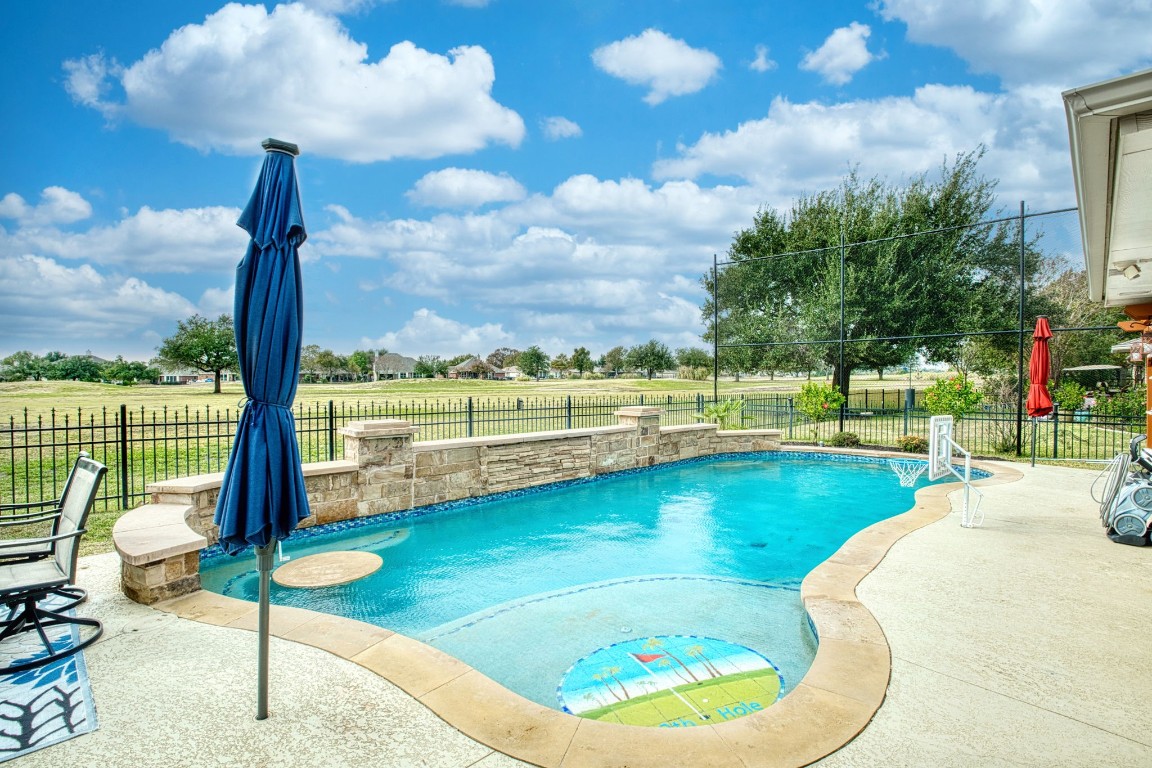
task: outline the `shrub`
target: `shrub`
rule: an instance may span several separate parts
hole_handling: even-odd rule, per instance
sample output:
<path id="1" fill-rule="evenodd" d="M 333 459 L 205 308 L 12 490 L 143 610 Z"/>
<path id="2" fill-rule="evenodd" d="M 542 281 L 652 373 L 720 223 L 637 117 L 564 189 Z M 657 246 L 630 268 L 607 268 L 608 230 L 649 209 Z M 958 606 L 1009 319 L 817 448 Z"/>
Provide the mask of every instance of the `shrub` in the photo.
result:
<path id="1" fill-rule="evenodd" d="M 1146 393 L 1140 388 L 1131 388 L 1113 396 L 1098 396 L 1096 403 L 1091 412 L 1098 415 L 1137 418 L 1145 416 L 1146 404 Z"/>
<path id="2" fill-rule="evenodd" d="M 707 367 L 679 366 L 677 370 L 677 378 L 698 381 L 704 381 L 710 379 L 712 375 L 712 369 Z"/>
<path id="3" fill-rule="evenodd" d="M 838 432 L 830 437 L 827 443 L 829 446 L 854 448 L 860 446 L 860 439 L 858 435 L 852 432 Z"/>
<path id="4" fill-rule="evenodd" d="M 1079 382 L 1067 379 L 1051 391 L 1053 401 L 1058 405 L 1060 410 L 1069 414 L 1082 407 L 1086 393 L 1086 389 Z"/>
<path id="5" fill-rule="evenodd" d="M 593 372 L 586 372 L 582 374 L 582 379 L 587 380 L 605 380 L 605 375 L 601 373 Z"/>
<path id="6" fill-rule="evenodd" d="M 926 453 L 928 449 L 928 440 L 922 436 L 906 434 L 897 439 L 897 446 L 903 451 L 915 453 Z"/>
<path id="7" fill-rule="evenodd" d="M 800 392 L 794 397 L 794 405 L 799 412 L 813 422 L 813 438 L 818 437 L 818 432 L 815 428 L 815 424 L 836 414 L 845 400 L 844 396 L 831 385 L 818 382 L 808 382 L 801 386 Z"/>
<path id="8" fill-rule="evenodd" d="M 957 420 L 961 419 L 964 415 L 973 411 L 982 399 L 982 395 L 976 391 L 970 382 L 960 377 L 938 380 L 925 390 L 924 399 L 925 406 L 930 413 L 938 415 L 951 415 Z"/>
<path id="9" fill-rule="evenodd" d="M 525 375 L 518 375 L 515 380 L 519 382 L 528 382 L 533 380 L 532 377 Z"/>
<path id="10" fill-rule="evenodd" d="M 702 413 L 698 413 L 697 417 L 705 419 L 710 423 L 717 423 L 721 429 L 739 429 L 742 425 L 742 413 L 744 405 L 743 400 L 728 399 L 706 404 Z"/>

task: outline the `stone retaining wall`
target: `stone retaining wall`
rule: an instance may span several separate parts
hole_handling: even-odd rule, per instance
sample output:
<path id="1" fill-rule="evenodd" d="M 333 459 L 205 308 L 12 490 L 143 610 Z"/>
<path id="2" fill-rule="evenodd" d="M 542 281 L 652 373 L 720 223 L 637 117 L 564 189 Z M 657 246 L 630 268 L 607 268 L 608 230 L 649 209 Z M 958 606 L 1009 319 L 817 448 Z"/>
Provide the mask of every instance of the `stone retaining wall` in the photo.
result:
<path id="1" fill-rule="evenodd" d="M 416 429 L 404 420 L 356 421 L 338 431 L 344 436 L 345 460 L 303 465 L 311 514 L 300 527 L 412 509 L 421 506 L 708 455 L 779 449 L 780 430 L 720 431 L 714 423 L 661 428 L 659 408 L 631 407 L 617 411 L 618 426 L 414 443 Z M 200 589 L 197 551 L 217 541 L 218 532 L 212 518 L 224 474 L 216 473 L 149 484 L 151 503 L 126 513 L 117 522 L 112 535 L 122 561 L 122 588 L 131 599 L 147 604 Z"/>

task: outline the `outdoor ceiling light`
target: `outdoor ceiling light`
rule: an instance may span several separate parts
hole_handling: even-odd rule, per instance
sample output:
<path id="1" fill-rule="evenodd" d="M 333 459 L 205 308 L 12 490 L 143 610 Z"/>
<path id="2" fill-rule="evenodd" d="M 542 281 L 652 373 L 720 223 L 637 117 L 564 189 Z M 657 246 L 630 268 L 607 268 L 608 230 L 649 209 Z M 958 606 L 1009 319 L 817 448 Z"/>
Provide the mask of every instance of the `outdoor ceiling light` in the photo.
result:
<path id="1" fill-rule="evenodd" d="M 1140 267 L 1136 264 L 1130 264 L 1121 271 L 1124 277 L 1130 280 L 1134 280 L 1140 276 L 1141 272 Z"/>

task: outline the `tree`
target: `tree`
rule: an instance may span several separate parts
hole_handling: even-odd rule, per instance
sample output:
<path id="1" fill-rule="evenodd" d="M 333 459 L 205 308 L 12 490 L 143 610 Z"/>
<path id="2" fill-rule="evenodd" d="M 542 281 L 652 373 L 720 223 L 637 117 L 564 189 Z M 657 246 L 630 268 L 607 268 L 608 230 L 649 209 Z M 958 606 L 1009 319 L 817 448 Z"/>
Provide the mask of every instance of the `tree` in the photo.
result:
<path id="1" fill-rule="evenodd" d="M 330 382 L 348 368 L 347 359 L 335 353 L 329 349 L 324 349 L 317 355 L 315 363 L 321 374 Z"/>
<path id="2" fill-rule="evenodd" d="M 573 366 L 568 356 L 562 353 L 560 353 L 551 360 L 551 368 L 559 373 L 562 377 L 566 377 Z"/>
<path id="3" fill-rule="evenodd" d="M 835 188 L 798 199 L 786 216 L 772 209 L 760 210 L 750 228 L 736 233 L 718 283 L 721 344 L 838 340 L 842 332 L 847 344 L 827 343 L 812 346 L 824 364 L 833 369 L 833 381 L 843 395 L 848 392 L 852 370 L 901 366 L 920 348 L 932 360 L 948 360 L 959 349 L 960 337 L 935 335 L 1010 328 L 1017 312 L 1020 256 L 1014 221 L 972 227 L 986 217 L 992 208 L 994 183 L 977 174 L 981 151 L 960 155 L 931 179 L 925 173 L 900 188 L 877 178 L 863 180 L 853 171 Z M 1026 267 L 1031 275 L 1039 261 L 1039 254 L 1029 245 Z M 841 330 L 840 290 L 842 257 L 844 261 L 844 324 Z M 710 297 L 701 310 L 705 322 L 711 323 L 714 308 Z M 701 280 L 711 295 L 714 281 L 709 273 Z"/>
<path id="4" fill-rule="evenodd" d="M 1116 327 L 1116 322 L 1127 319 L 1122 309 L 1093 302 L 1088 297 L 1086 272 L 1082 270 L 1064 270 L 1050 279 L 1039 288 L 1035 314 L 1046 314 L 1052 327 L 1087 327 L 1105 325 Z M 1060 383 L 1063 368 L 1112 362 L 1110 347 L 1118 342 L 1133 338 L 1118 329 L 1112 332 L 1057 332 L 1049 343 L 1052 377 Z M 1031 345 L 1029 341 L 1026 345 L 1026 354 Z"/>
<path id="5" fill-rule="evenodd" d="M 603 355 L 602 369 L 614 376 L 618 375 L 625 370 L 627 354 L 623 346 L 616 346 Z"/>
<path id="6" fill-rule="evenodd" d="M 0 379 L 7 381 L 24 381 L 30 379 L 39 381 L 45 377 L 50 367 L 51 362 L 40 356 L 28 351 L 18 351 L 0 361 Z"/>
<path id="7" fill-rule="evenodd" d="M 451 358 L 446 361 L 446 366 L 450 368 L 461 364 L 478 357 L 476 354 L 466 353 Z"/>
<path id="8" fill-rule="evenodd" d="M 680 348 L 676 350 L 676 361 L 678 365 L 693 368 L 711 368 L 712 364 L 712 357 L 710 353 L 704 349 L 692 347 L 694 348 Z"/>
<path id="9" fill-rule="evenodd" d="M 375 353 L 370 350 L 356 350 L 348 356 L 347 361 L 349 371 L 355 376 L 358 381 L 366 380 L 372 372 Z"/>
<path id="10" fill-rule="evenodd" d="M 313 344 L 302 346 L 300 368 L 301 374 L 305 382 L 315 382 L 319 380 L 321 369 L 320 363 L 322 355 L 324 351 L 319 345 Z"/>
<path id="11" fill-rule="evenodd" d="M 570 359 L 571 367 L 581 374 L 587 373 L 592 371 L 594 367 L 590 352 L 587 348 L 581 346 L 574 349 Z"/>
<path id="12" fill-rule="evenodd" d="M 155 361 L 162 369 L 177 370 L 190 368 L 214 375 L 214 393 L 219 394 L 221 390 L 221 372 L 238 369 L 238 360 L 232 316 L 223 313 L 215 320 L 210 320 L 197 314 L 186 320 L 179 321 L 176 333 L 165 339 L 160 347 Z"/>
<path id="13" fill-rule="evenodd" d="M 448 362 L 442 359 L 437 355 L 423 355 L 418 358 L 413 370 L 414 377 L 423 378 L 432 378 L 438 376 L 445 376 L 449 367 Z"/>
<path id="14" fill-rule="evenodd" d="M 104 366 L 88 355 L 66 357 L 53 363 L 48 367 L 47 378 L 55 380 L 66 380 L 90 382 L 98 382 L 104 378 Z"/>
<path id="15" fill-rule="evenodd" d="M 653 339 L 642 345 L 638 345 L 630 348 L 626 356 L 627 366 L 644 371 L 648 380 L 652 379 L 655 372 L 659 370 L 667 370 L 674 367 L 676 363 L 672 353 L 666 345 Z"/>
<path id="16" fill-rule="evenodd" d="M 547 355 L 538 346 L 534 345 L 520 353 L 518 360 L 518 366 L 525 375 L 540 379 L 548 373 L 549 367 L 549 360 Z"/>
<path id="17" fill-rule="evenodd" d="M 117 356 L 116 360 L 109 364 L 104 370 L 104 374 L 110 381 L 130 386 L 142 381 L 154 381 L 160 377 L 160 370 L 140 361 L 127 361 L 121 356 Z"/>
<path id="18" fill-rule="evenodd" d="M 512 348 L 502 347 L 495 350 L 488 355 L 486 360 L 489 364 L 499 368 L 504 368 L 510 366 L 517 365 L 517 361 L 520 351 Z"/>

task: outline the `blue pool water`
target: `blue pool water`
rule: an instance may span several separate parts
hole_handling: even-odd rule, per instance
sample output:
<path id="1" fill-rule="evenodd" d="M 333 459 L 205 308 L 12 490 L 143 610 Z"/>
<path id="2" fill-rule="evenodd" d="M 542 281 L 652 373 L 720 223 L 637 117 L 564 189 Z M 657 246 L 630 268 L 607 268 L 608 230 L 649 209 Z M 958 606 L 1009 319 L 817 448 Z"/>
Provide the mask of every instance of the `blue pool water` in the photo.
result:
<path id="1" fill-rule="evenodd" d="M 342 531 L 299 531 L 283 547 L 292 559 L 324 551 L 357 549 L 378 552 L 385 564 L 376 574 L 348 585 L 313 590 L 272 587 L 272 602 L 341 615 L 389 628 L 439 647 L 528 698 L 557 707 L 556 684 L 574 662 L 600 648 L 630 639 L 664 635 L 712 637 L 744 646 L 769 659 L 779 669 L 785 694 L 806 673 L 816 647 L 798 595 L 802 578 L 864 526 L 910 509 L 915 488 L 902 488 L 894 471 L 881 460 L 773 452 L 684 462 L 441 508 L 429 514 L 388 516 L 338 526 Z M 255 602 L 257 594 L 254 556 L 206 556 L 201 566 L 204 588 Z"/>

